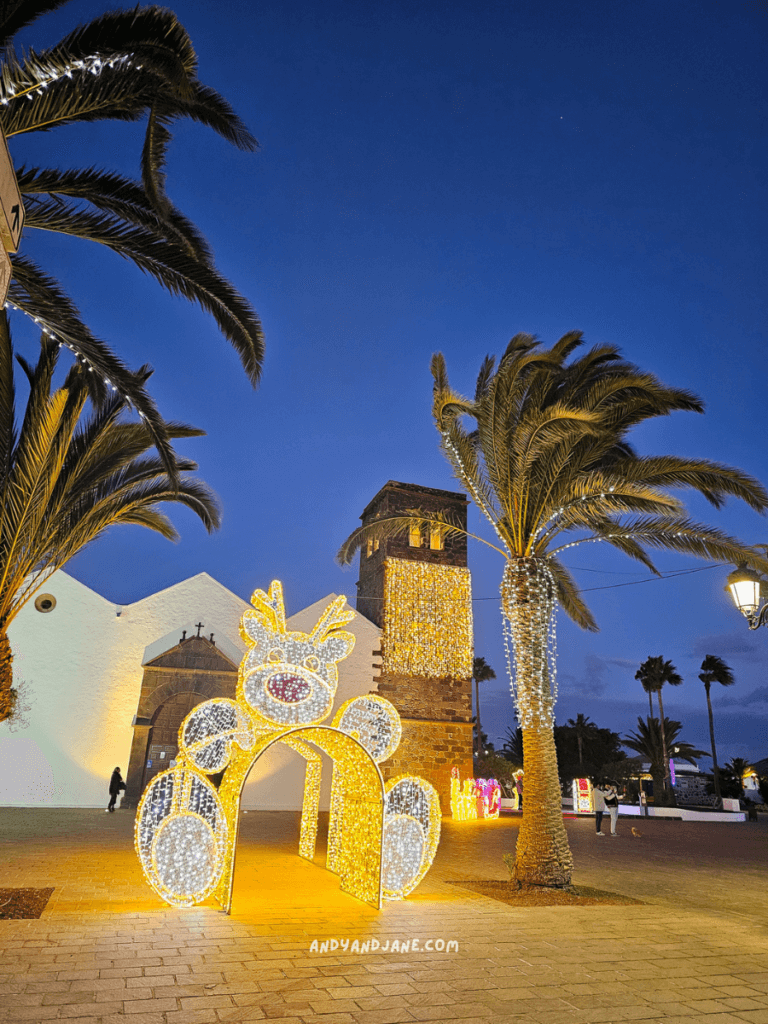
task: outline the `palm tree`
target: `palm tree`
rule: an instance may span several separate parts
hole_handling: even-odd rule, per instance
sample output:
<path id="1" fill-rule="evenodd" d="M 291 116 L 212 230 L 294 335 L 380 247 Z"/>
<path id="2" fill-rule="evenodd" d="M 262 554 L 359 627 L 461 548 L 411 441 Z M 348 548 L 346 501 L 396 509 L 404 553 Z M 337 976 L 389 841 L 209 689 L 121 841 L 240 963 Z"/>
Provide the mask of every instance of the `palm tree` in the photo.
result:
<path id="1" fill-rule="evenodd" d="M 744 776 L 753 769 L 751 763 L 743 758 L 737 757 L 733 757 L 724 767 L 724 772 L 738 788 L 740 798 L 744 797 Z"/>
<path id="2" fill-rule="evenodd" d="M 711 683 L 717 682 L 724 686 L 732 686 L 735 681 L 732 669 L 720 657 L 713 655 L 707 655 L 702 662 L 699 678 L 704 684 L 705 688 L 708 710 L 712 755 L 715 794 L 719 801 L 721 795 L 719 773 L 716 750 L 713 715 L 710 693 Z"/>
<path id="3" fill-rule="evenodd" d="M 477 757 L 482 757 L 482 752 L 479 694 L 479 683 L 488 681 L 496 678 L 496 674 L 492 667 L 488 665 L 484 657 L 479 657 L 475 656 L 473 660 L 473 678 L 475 685 L 476 729 L 476 741 Z"/>
<path id="4" fill-rule="evenodd" d="M 532 335 L 515 335 L 497 365 L 490 356 L 482 364 L 473 399 L 464 398 L 450 388 L 443 355 L 433 356 L 434 398 L 433 413 L 444 452 L 460 482 L 493 527 L 494 541 L 478 537 L 506 560 L 501 586 L 504 625 L 513 645 L 517 714 L 524 733 L 527 802 L 517 844 L 514 877 L 520 882 L 562 886 L 570 882 L 572 859 L 563 823 L 553 731 L 553 709 L 556 697 L 555 658 L 550 640 L 556 603 L 585 630 L 598 628 L 561 556 L 564 550 L 578 544 L 602 540 L 657 572 L 647 548 L 676 551 L 733 563 L 737 551 L 752 565 L 768 571 L 768 561 L 751 548 L 715 529 L 689 520 L 681 499 L 669 491 L 686 487 L 700 492 L 718 508 L 726 495 L 736 495 L 761 512 L 768 507 L 768 493 L 758 481 L 738 470 L 704 460 L 670 456 L 640 457 L 626 439 L 631 428 L 647 419 L 680 410 L 702 411 L 702 402 L 688 391 L 670 388 L 622 359 L 614 346 L 600 346 L 567 363 L 567 359 L 581 344 L 581 333 L 572 331 L 546 351 Z M 338 556 L 343 564 L 368 540 L 401 534 L 413 526 L 439 525 L 445 534 L 467 532 L 446 513 L 415 510 L 362 525 L 344 542 Z M 471 431 L 463 427 L 464 416 L 473 421 Z"/>
<path id="5" fill-rule="evenodd" d="M 18 359 L 29 381 L 30 393 L 20 425 L 16 425 L 12 346 L 5 312 L 0 311 L 0 624 L 0 722 L 13 714 L 15 699 L 8 628 L 17 614 L 53 573 L 108 528 L 119 523 L 134 524 L 149 528 L 172 540 L 177 538 L 176 530 L 159 507 L 164 502 L 182 503 L 196 513 L 210 532 L 220 524 L 217 502 L 206 485 L 184 474 L 197 468 L 194 462 L 174 457 L 175 480 L 171 480 L 160 458 L 147 453 L 152 447 L 152 437 L 144 424 L 124 421 L 125 399 L 114 393 L 91 415 L 85 411 L 88 394 L 87 372 L 77 365 L 70 369 L 63 386 L 54 390 L 52 383 L 59 347 L 44 337 L 36 367 Z M 198 437 L 204 432 L 180 423 L 165 423 L 168 438 Z"/>
<path id="6" fill-rule="evenodd" d="M 649 698 L 649 714 L 651 718 L 654 713 L 652 697 L 654 691 L 653 682 L 651 675 L 651 669 L 654 659 L 649 657 L 640 667 L 636 673 L 634 678 L 640 681 Z"/>
<path id="7" fill-rule="evenodd" d="M 668 746 L 664 733 L 665 728 L 664 724 L 665 720 L 663 707 L 662 688 L 666 682 L 674 686 L 682 685 L 683 680 L 672 663 L 661 656 L 647 658 L 634 677 L 641 680 L 644 687 L 649 694 L 649 702 L 651 702 L 651 715 L 653 714 L 652 705 L 652 694 L 656 693 L 659 704 L 659 719 L 661 724 L 662 744 L 664 752 L 664 791 L 674 806 L 675 800 L 669 769 Z"/>
<path id="8" fill-rule="evenodd" d="M 654 795 L 662 793 L 668 767 L 666 756 L 667 744 L 675 747 L 675 756 L 695 765 L 695 758 L 702 756 L 706 753 L 694 747 L 689 743 L 678 738 L 682 725 L 677 720 L 665 719 L 662 725 L 658 717 L 649 717 L 646 721 L 638 716 L 638 731 L 622 739 L 623 744 L 640 754 L 650 762 L 650 771 L 653 779 Z"/>
<path id="9" fill-rule="evenodd" d="M 583 765 L 583 739 L 588 733 L 596 728 L 595 724 L 586 716 L 579 712 L 576 719 L 569 719 L 566 724 L 575 731 L 578 746 L 579 760 L 579 764 Z"/>
<path id="10" fill-rule="evenodd" d="M 524 767 L 524 748 L 522 731 L 519 726 L 513 731 L 509 726 L 506 731 L 506 738 L 502 748 L 502 752 L 505 758 L 518 768 Z"/>
<path id="11" fill-rule="evenodd" d="M 254 149 L 257 143 L 223 97 L 197 79 L 197 57 L 187 34 L 172 12 L 155 6 L 107 13 L 68 34 L 61 42 L 42 51 L 19 55 L 11 48 L 14 35 L 44 13 L 62 6 L 62 0 L 9 0 L 0 11 L 0 44 L 3 48 L 0 69 L 0 128 L 8 138 L 79 122 L 148 119 L 141 161 L 141 182 L 98 169 L 18 168 L 17 176 L 25 207 L 25 227 L 60 233 L 99 242 L 133 262 L 171 292 L 197 302 L 213 316 L 221 330 L 236 349 L 252 383 L 258 382 L 263 358 L 263 336 L 260 321 L 251 306 L 215 268 L 209 246 L 195 226 L 173 206 L 165 191 L 165 157 L 174 121 L 186 117 L 206 125 L 241 149 Z M 8 296 L 9 305 L 25 312 L 93 369 L 88 380 L 91 397 L 100 403 L 111 386 L 117 388 L 143 416 L 169 471 L 173 472 L 173 459 L 162 420 L 141 379 L 86 327 L 75 305 L 59 284 L 25 253 L 13 255 L 13 275 Z"/>

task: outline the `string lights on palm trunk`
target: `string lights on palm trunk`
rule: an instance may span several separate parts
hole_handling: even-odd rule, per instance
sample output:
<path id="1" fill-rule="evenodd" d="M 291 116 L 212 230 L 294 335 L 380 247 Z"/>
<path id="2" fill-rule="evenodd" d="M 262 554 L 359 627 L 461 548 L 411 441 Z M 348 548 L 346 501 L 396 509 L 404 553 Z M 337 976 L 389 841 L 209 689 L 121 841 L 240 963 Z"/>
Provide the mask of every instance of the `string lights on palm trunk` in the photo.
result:
<path id="1" fill-rule="evenodd" d="M 557 696 L 556 657 L 556 586 L 554 577 L 545 562 L 537 558 L 508 559 L 501 583 L 501 606 L 504 630 L 505 654 L 518 720 L 522 728 L 551 728 L 554 724 L 554 706 Z"/>

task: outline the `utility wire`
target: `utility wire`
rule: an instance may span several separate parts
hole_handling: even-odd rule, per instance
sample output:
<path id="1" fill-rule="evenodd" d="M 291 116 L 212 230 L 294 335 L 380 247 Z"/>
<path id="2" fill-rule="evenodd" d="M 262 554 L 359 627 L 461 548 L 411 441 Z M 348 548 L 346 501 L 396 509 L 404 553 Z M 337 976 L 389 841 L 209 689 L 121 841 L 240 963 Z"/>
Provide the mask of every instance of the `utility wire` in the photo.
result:
<path id="1" fill-rule="evenodd" d="M 683 576 L 729 565 L 731 563 L 719 563 L 690 569 L 674 570 L 659 576 L 652 576 L 644 579 L 624 582 L 597 587 L 585 588 L 580 591 L 582 593 L 628 586 L 651 582 L 658 582 L 662 580 Z M 473 597 L 471 602 L 500 601 L 499 596 L 491 597 Z M 362 595 L 358 595 L 359 600 L 372 601 L 383 601 L 384 597 L 378 597 Z"/>

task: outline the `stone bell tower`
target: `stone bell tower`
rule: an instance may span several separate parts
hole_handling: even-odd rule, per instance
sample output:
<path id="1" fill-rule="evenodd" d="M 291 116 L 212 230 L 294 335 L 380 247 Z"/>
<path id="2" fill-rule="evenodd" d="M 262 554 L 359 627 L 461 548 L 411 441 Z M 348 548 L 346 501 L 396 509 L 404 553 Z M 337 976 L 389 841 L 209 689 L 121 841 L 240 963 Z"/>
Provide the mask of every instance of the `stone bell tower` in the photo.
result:
<path id="1" fill-rule="evenodd" d="M 378 693 L 392 702 L 401 716 L 403 738 L 394 756 L 380 766 L 385 778 L 410 773 L 424 777 L 438 790 L 444 815 L 450 812 L 451 766 L 458 765 L 461 777 L 472 777 L 472 713 L 471 684 L 473 653 L 473 629 L 470 574 L 467 564 L 467 545 L 465 535 L 444 536 L 438 528 L 427 528 L 365 545 L 360 554 L 360 576 L 357 586 L 357 610 L 382 628 L 381 663 Z M 466 529 L 468 500 L 464 494 L 390 481 L 375 496 L 361 514 L 362 525 L 415 510 L 447 512 L 451 520 Z"/>

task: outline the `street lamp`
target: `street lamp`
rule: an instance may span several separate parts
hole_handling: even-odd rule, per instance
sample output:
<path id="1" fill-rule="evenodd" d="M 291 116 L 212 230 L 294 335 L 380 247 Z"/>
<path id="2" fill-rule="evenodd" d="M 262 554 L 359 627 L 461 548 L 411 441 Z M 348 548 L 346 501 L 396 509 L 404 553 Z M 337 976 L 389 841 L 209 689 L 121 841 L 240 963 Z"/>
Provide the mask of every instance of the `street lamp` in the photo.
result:
<path id="1" fill-rule="evenodd" d="M 726 590 L 730 590 L 732 597 L 737 608 L 746 618 L 750 629 L 756 629 L 762 625 L 768 625 L 768 602 L 761 607 L 761 588 L 762 578 L 754 571 L 748 568 L 745 563 L 741 563 L 735 570 L 728 575 Z"/>

